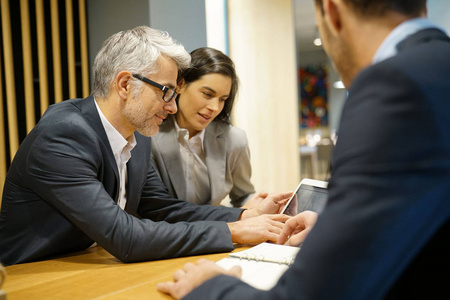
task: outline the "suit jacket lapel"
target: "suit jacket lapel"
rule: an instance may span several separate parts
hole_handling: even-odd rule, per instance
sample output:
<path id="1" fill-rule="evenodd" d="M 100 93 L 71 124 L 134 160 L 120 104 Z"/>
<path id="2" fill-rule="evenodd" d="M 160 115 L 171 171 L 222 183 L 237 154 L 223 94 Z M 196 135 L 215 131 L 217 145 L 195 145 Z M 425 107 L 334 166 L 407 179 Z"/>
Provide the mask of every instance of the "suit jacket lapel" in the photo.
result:
<path id="1" fill-rule="evenodd" d="M 206 156 L 206 164 L 208 169 L 208 173 L 211 187 L 211 199 L 215 199 L 219 197 L 220 192 L 223 187 L 223 183 L 225 182 L 226 166 L 226 138 L 221 137 L 223 132 L 224 132 L 224 128 L 222 127 L 222 123 L 213 121 L 206 129 L 205 133 L 205 137 L 204 144 Z"/>
<path id="2" fill-rule="evenodd" d="M 136 148 L 132 150 L 132 155 L 130 159 L 127 164 L 127 177 L 128 177 L 126 189 L 126 195 L 127 201 L 125 207 L 125 211 L 133 215 L 137 216 L 137 211 L 140 200 L 140 197 L 138 196 L 139 188 L 141 188 L 137 185 L 141 182 L 134 178 L 135 177 L 133 171 L 138 170 L 142 167 L 138 160 L 132 158 L 134 157 L 143 157 L 138 154 L 138 151 L 134 151 Z"/>
<path id="3" fill-rule="evenodd" d="M 94 97 L 90 96 L 81 101 L 80 107 L 82 112 L 104 144 L 107 149 L 109 150 L 106 159 L 108 164 L 112 167 L 114 174 L 116 182 L 116 190 L 114 194 L 115 196 L 113 200 L 117 203 L 119 191 L 119 175 L 116 162 L 108 139 L 96 107 Z"/>
<path id="4" fill-rule="evenodd" d="M 161 154 L 165 163 L 167 170 L 172 182 L 172 186 L 176 193 L 179 199 L 186 199 L 186 180 L 184 176 L 184 165 L 181 156 L 179 148 L 178 139 L 176 130 L 174 130 L 175 126 L 172 116 L 167 121 L 162 124 L 159 132 L 155 139 L 158 145 L 153 145 L 158 147 Z M 181 168 L 182 172 L 179 172 Z"/>
<path id="5" fill-rule="evenodd" d="M 138 216 L 137 212 L 140 201 L 140 194 L 143 182 L 146 180 L 149 166 L 150 166 L 150 138 L 143 136 L 137 132 L 134 132 L 137 143 L 135 147 L 131 152 L 131 157 L 127 164 L 127 176 L 126 195 L 127 201 L 125 209 L 128 213 Z"/>

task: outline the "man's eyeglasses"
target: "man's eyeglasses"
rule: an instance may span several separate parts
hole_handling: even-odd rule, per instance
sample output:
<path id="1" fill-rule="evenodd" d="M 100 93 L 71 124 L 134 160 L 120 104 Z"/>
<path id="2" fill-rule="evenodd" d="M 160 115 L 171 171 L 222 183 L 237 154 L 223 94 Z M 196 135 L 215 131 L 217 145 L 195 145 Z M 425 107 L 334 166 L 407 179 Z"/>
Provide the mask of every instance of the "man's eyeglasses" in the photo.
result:
<path id="1" fill-rule="evenodd" d="M 160 84 L 138 74 L 132 74 L 134 77 L 146 83 L 158 88 L 162 90 L 163 92 L 162 100 L 167 103 L 168 103 L 178 95 L 174 88 L 170 88 L 166 86 Z"/>

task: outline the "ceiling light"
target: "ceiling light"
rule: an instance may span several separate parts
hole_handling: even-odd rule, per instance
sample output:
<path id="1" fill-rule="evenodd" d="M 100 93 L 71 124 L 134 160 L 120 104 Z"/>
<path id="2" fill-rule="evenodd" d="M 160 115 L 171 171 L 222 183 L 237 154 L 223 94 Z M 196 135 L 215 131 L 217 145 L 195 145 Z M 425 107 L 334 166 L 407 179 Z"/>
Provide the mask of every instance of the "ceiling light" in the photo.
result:
<path id="1" fill-rule="evenodd" d="M 322 42 L 320 38 L 315 38 L 313 42 L 315 46 L 322 46 Z"/>
<path id="2" fill-rule="evenodd" d="M 333 83 L 333 87 L 337 89 L 345 89 L 345 86 L 342 81 L 337 81 Z"/>

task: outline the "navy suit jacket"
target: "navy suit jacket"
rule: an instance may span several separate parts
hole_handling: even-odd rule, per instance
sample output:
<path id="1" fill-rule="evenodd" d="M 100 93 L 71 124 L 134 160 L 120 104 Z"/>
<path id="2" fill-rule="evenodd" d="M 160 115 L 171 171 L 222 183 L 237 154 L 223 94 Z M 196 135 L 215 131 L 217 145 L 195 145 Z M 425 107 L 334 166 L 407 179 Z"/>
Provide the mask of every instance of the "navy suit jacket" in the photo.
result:
<path id="1" fill-rule="evenodd" d="M 127 199 L 125 211 L 117 205 L 119 182 L 117 166 L 107 137 L 96 108 L 93 97 L 82 99 L 72 99 L 50 106 L 37 125 L 23 141 L 7 173 L 0 214 L 0 261 L 7 265 L 31 261 L 84 249 L 96 242 L 113 255 L 125 262 L 139 261 L 232 250 L 233 246 L 228 227 L 224 221 L 236 221 L 241 213 L 239 209 L 202 206 L 174 199 L 170 196 L 151 165 L 150 159 L 151 139 L 135 133 L 137 143 L 127 164 L 128 182 L 126 189 Z"/>
<path id="2" fill-rule="evenodd" d="M 351 86 L 348 99 L 342 113 L 339 135 L 333 158 L 333 170 L 329 186 L 329 200 L 317 223 L 305 241 L 293 265 L 282 277 L 272 290 L 265 292 L 256 290 L 232 277 L 222 276 L 213 278 L 193 291 L 185 299 L 346 299 L 415 299 L 423 294 L 429 299 L 448 298 L 448 282 L 450 266 L 450 96 L 450 40 L 441 30 L 427 29 L 412 35 L 398 46 L 399 52 L 396 56 L 367 68 L 360 73 Z"/>

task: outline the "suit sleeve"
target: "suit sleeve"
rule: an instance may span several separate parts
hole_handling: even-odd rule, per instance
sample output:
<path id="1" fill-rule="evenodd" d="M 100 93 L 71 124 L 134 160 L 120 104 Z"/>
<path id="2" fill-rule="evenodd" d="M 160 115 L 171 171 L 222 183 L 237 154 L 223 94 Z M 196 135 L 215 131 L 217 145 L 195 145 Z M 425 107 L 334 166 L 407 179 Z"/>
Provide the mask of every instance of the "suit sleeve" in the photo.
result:
<path id="1" fill-rule="evenodd" d="M 262 292 L 252 288 L 230 277 L 222 276 L 214 278 L 194 290 L 186 299 L 260 299 L 379 299 L 384 296 L 407 268 L 435 238 L 449 218 L 450 210 L 447 199 L 450 192 L 450 147 L 447 142 L 450 129 L 447 121 L 437 117 L 441 110 L 450 112 L 450 102 L 437 99 L 429 99 L 418 88 L 418 84 L 388 63 L 366 70 L 353 85 L 343 112 L 337 145 L 335 150 L 333 171 L 329 187 L 329 200 L 317 223 L 305 241 L 293 265 L 281 278 L 277 285 L 270 291 Z M 423 268 L 420 272 L 420 286 L 432 293 L 428 286 L 438 274 L 434 274 L 437 268 Z M 448 248 L 448 242 L 434 248 L 435 252 L 427 257 L 432 261 L 434 254 L 438 265 L 444 262 L 438 260 Z M 444 240 L 448 240 L 448 233 Z"/>
<path id="2" fill-rule="evenodd" d="M 237 220 L 242 212 L 242 209 L 223 207 L 219 207 L 208 205 L 199 205 L 186 201 L 172 198 L 168 193 L 164 185 L 160 180 L 153 167 L 151 165 L 147 178 L 146 183 L 143 189 L 138 214 L 142 217 L 151 219 L 155 221 L 164 221 L 174 223 L 182 220 L 192 222 L 205 220 L 218 221 L 233 222 Z"/>
<path id="3" fill-rule="evenodd" d="M 33 145 L 34 149 L 28 157 L 26 179 L 30 181 L 32 189 L 45 201 L 78 228 L 113 255 L 125 262 L 141 261 L 232 250 L 233 246 L 228 228 L 225 222 L 209 221 L 188 222 L 182 221 L 171 224 L 167 221 L 178 221 L 188 213 L 174 211 L 184 209 L 182 203 L 170 200 L 168 196 L 158 202 L 156 196 L 165 194 L 164 189 L 150 184 L 157 175 L 153 169 L 148 176 L 148 184 L 144 184 L 144 195 L 153 188 L 157 188 L 153 198 L 149 197 L 148 202 L 153 199 L 155 203 L 146 206 L 156 210 L 153 219 L 140 219 L 122 210 L 114 201 L 106 190 L 102 182 L 108 174 L 104 170 L 108 163 L 102 155 L 101 148 L 105 147 L 90 126 L 81 118 L 69 120 L 65 119 L 43 130 L 36 139 Z M 205 214 L 198 213 L 196 219 Z M 170 208 L 163 207 L 171 202 Z M 239 215 L 239 211 L 230 214 Z M 227 219 L 234 218 L 227 214 Z M 193 207 L 186 210 L 194 211 Z M 144 173 L 149 170 L 144 168 Z M 155 216 L 159 213 L 160 217 Z"/>

